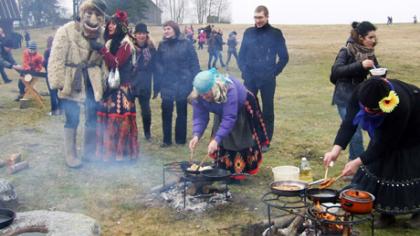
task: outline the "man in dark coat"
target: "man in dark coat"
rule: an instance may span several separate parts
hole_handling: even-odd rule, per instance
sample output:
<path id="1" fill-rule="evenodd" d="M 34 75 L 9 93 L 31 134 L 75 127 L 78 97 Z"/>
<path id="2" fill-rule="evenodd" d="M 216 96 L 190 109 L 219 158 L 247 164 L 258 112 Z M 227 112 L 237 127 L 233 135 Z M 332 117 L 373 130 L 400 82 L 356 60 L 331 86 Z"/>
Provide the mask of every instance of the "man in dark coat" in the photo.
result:
<path id="1" fill-rule="evenodd" d="M 268 23 L 268 9 L 264 6 L 258 6 L 254 11 L 255 26 L 247 29 L 244 34 L 239 54 L 239 66 L 247 88 L 256 95 L 261 91 L 263 116 L 265 121 L 268 136 L 271 141 L 273 135 L 274 123 L 274 97 L 276 85 L 276 78 L 283 70 L 289 60 L 288 53 L 284 38 L 281 30 L 273 27 Z M 268 151 L 267 146 L 263 151 Z"/>
<path id="2" fill-rule="evenodd" d="M 133 83 L 134 87 L 134 95 L 138 98 L 141 109 L 141 114 L 142 116 L 144 135 L 147 141 L 151 139 L 151 133 L 150 129 L 151 125 L 151 115 L 150 102 L 152 87 L 152 82 L 155 72 L 156 53 L 156 49 L 153 42 L 151 41 L 147 27 L 147 25 L 141 23 L 136 25 L 135 29 L 136 47 L 135 78 Z M 153 99 L 157 97 L 158 92 L 156 83 L 153 80 Z"/>

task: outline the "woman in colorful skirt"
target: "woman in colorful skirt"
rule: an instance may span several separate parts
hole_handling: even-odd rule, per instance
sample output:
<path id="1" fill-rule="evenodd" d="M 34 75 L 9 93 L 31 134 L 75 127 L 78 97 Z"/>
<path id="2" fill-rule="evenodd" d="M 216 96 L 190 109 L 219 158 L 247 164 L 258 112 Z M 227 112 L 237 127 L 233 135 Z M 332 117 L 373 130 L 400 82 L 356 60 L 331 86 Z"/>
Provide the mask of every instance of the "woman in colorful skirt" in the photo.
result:
<path id="1" fill-rule="evenodd" d="M 209 121 L 210 112 L 215 114 L 212 138 L 208 146 L 208 155 L 212 156 L 216 160 L 216 164 L 220 167 L 229 170 L 233 173 L 237 174 L 246 173 L 253 175 L 257 173 L 263 158 L 261 148 L 264 145 L 268 145 L 269 143 L 262 116 L 257 100 L 252 93 L 248 91 L 240 81 L 234 78 L 221 75 L 216 69 L 212 68 L 211 70 L 201 72 L 196 75 L 193 84 L 193 91 L 189 97 L 193 107 L 193 137 L 188 145 L 192 152 L 195 149 L 205 130 Z M 239 180 L 244 179 L 246 175 L 239 175 L 233 178 Z"/>
<path id="2" fill-rule="evenodd" d="M 348 145 L 358 125 L 367 130 L 371 140 L 365 152 L 355 159 L 348 162 L 341 173 L 347 175 L 355 174 L 352 183 L 352 187 L 370 192 L 376 197 L 375 209 L 382 214 L 375 223 L 375 227 L 380 228 L 391 226 L 396 222 L 395 215 L 412 213 L 412 217 L 406 223 L 408 227 L 420 229 L 420 115 L 420 89 L 416 86 L 399 81 L 376 76 L 363 82 L 355 88 L 349 103 L 346 116 L 342 123 L 335 140 L 332 150 L 324 155 L 324 166 L 337 159 L 341 151 Z"/>
<path id="3" fill-rule="evenodd" d="M 104 95 L 104 99 L 100 102 L 98 110 L 97 141 L 96 157 L 105 161 L 115 160 L 120 161 L 126 159 L 130 160 L 137 159 L 139 150 L 138 137 L 138 133 L 136 121 L 136 112 L 132 86 L 133 78 L 132 73 L 135 53 L 134 52 L 135 48 L 133 42 L 133 38 L 128 32 L 128 28 L 127 13 L 118 10 L 107 23 L 104 36 L 106 41 L 105 46 L 101 45 L 94 41 L 91 41 L 91 47 L 100 51 L 109 70 L 112 71 L 119 70 L 120 78 L 120 85 L 116 88 L 108 88 Z"/>

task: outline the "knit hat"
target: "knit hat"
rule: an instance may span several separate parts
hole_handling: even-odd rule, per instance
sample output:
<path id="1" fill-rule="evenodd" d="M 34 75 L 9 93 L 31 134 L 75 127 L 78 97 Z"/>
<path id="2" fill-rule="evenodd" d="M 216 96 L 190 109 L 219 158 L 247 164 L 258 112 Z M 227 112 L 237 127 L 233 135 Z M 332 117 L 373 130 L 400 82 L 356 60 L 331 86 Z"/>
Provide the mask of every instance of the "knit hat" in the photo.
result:
<path id="1" fill-rule="evenodd" d="M 28 47 L 29 50 L 35 50 L 33 51 L 37 50 L 37 43 L 34 41 L 30 41 Z"/>
<path id="2" fill-rule="evenodd" d="M 210 91 L 214 85 L 216 79 L 213 72 L 211 70 L 208 70 L 200 72 L 195 76 L 193 83 L 193 85 L 194 89 L 199 93 L 197 94 L 204 94 Z"/>
<path id="3" fill-rule="evenodd" d="M 79 8 L 79 12 L 82 13 L 88 8 L 94 8 L 96 9 L 104 15 L 106 15 L 105 13 L 107 9 L 107 7 L 106 3 L 102 0 L 86 0 L 82 2 Z"/>
<path id="4" fill-rule="evenodd" d="M 379 101 L 380 101 L 385 97 L 387 97 L 391 89 L 387 82 L 385 80 L 378 76 L 374 76 L 369 79 L 361 83 L 358 96 L 359 98 L 360 103 L 364 106 L 372 109 L 379 108 Z"/>
<path id="5" fill-rule="evenodd" d="M 176 22 L 172 21 L 168 21 L 164 23 L 163 26 L 164 27 L 168 26 L 172 28 L 175 31 L 176 37 L 179 37 L 181 33 L 179 26 Z"/>
<path id="6" fill-rule="evenodd" d="M 133 33 L 149 33 L 148 28 L 147 30 L 147 25 L 143 23 L 140 23 L 135 26 L 135 32 Z"/>

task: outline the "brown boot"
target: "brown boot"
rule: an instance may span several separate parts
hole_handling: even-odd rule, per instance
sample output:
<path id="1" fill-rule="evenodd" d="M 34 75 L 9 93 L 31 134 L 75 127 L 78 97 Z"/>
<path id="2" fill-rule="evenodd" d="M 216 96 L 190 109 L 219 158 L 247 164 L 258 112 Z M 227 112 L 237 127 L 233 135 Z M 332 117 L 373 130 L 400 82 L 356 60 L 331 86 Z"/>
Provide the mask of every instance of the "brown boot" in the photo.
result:
<path id="1" fill-rule="evenodd" d="M 394 215 L 386 214 L 382 214 L 378 217 L 380 218 L 376 218 L 374 224 L 375 229 L 381 229 L 389 227 L 395 224 L 396 220 Z"/>
<path id="2" fill-rule="evenodd" d="M 66 128 L 64 130 L 64 139 L 65 159 L 66 165 L 71 168 L 78 168 L 82 166 L 81 160 L 77 158 L 76 143 L 76 129 L 72 129 Z"/>
<path id="3" fill-rule="evenodd" d="M 96 160 L 96 128 L 88 128 L 86 127 L 84 131 L 83 156 L 83 160 L 89 161 L 93 161 Z"/>
<path id="4" fill-rule="evenodd" d="M 408 228 L 415 229 L 420 229 L 420 213 L 414 213 L 411 218 L 410 220 L 409 220 L 405 223 Z"/>

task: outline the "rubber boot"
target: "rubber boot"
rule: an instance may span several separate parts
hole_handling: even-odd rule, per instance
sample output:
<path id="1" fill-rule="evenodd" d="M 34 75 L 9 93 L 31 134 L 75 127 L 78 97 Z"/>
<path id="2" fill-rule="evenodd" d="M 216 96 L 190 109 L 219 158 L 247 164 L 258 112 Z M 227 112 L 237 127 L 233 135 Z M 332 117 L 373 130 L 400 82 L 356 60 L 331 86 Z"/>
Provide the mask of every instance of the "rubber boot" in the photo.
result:
<path id="1" fill-rule="evenodd" d="M 85 127 L 84 133 L 83 152 L 83 160 L 88 161 L 92 161 L 96 160 L 96 128 L 89 128 Z"/>
<path id="2" fill-rule="evenodd" d="M 143 123 L 144 135 L 146 140 L 149 141 L 151 140 L 151 132 L 150 130 L 151 126 L 151 122 L 150 118 L 147 118 L 143 117 Z"/>
<path id="3" fill-rule="evenodd" d="M 65 159 L 66 165 L 71 168 L 77 168 L 81 167 L 82 163 L 80 159 L 77 158 L 76 143 L 76 129 L 72 129 L 66 128 L 64 130 L 64 139 Z"/>

